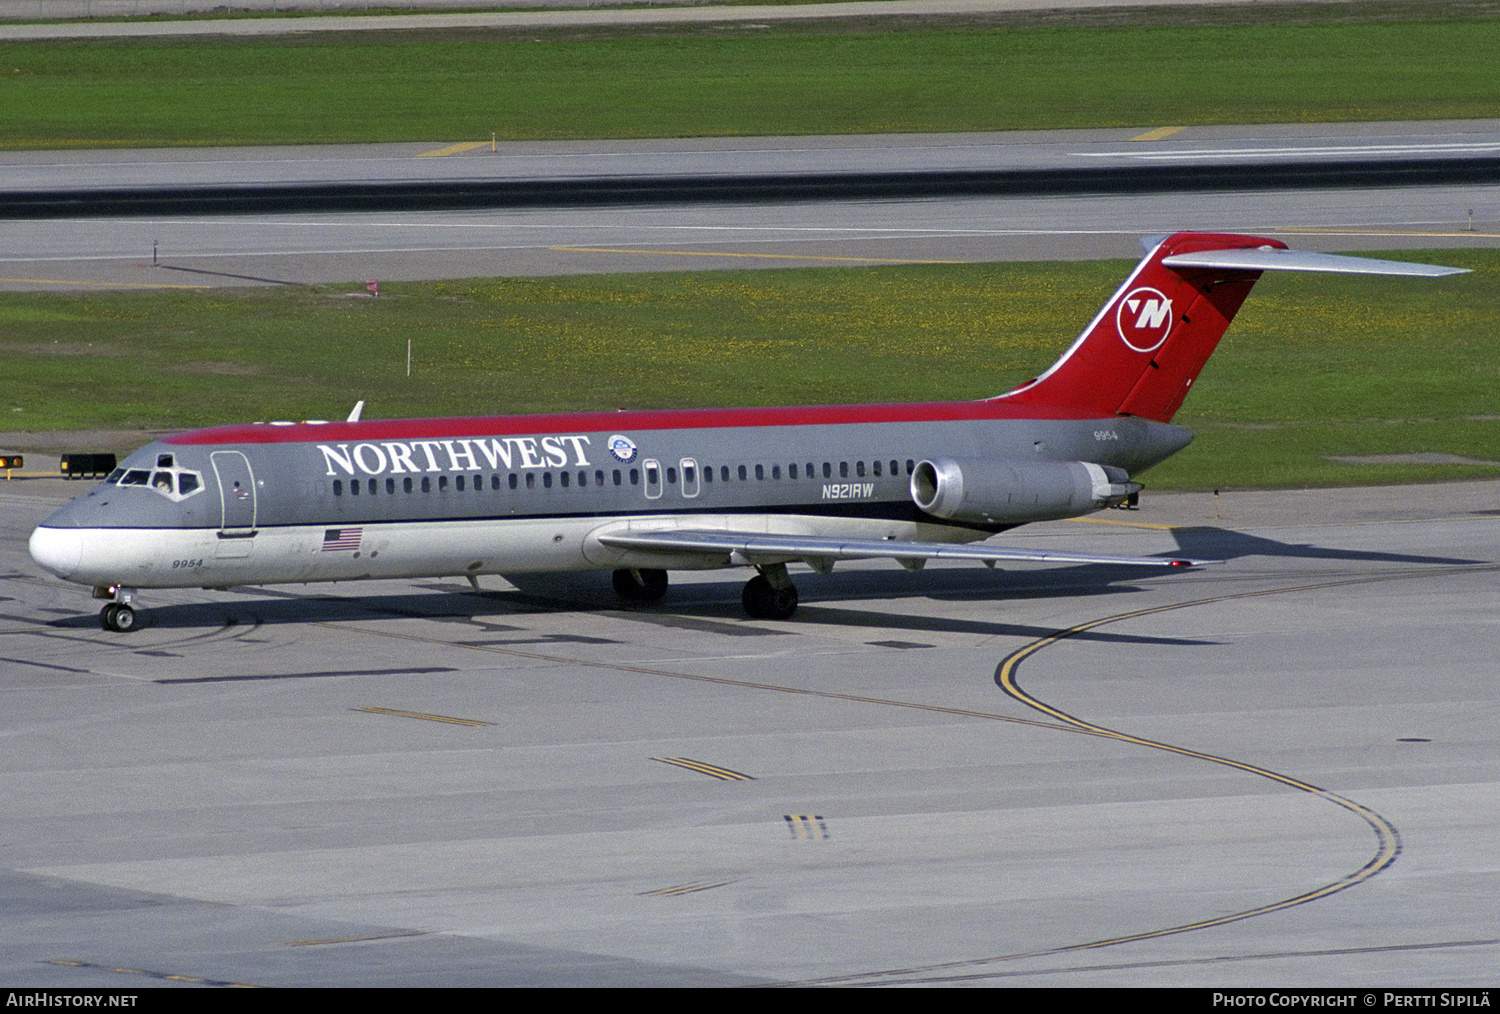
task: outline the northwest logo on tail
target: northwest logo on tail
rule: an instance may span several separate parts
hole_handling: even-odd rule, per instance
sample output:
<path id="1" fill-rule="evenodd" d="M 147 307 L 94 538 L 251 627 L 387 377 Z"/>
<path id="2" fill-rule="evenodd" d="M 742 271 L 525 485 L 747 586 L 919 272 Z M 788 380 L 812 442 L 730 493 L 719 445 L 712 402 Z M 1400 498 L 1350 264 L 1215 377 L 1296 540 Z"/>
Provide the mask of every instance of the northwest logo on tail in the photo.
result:
<path id="1" fill-rule="evenodd" d="M 1155 288 L 1141 287 L 1133 290 L 1122 299 L 1117 308 L 1117 329 L 1121 338 L 1128 347 L 1138 352 L 1149 353 L 1161 346 L 1172 328 L 1171 300 Z"/>

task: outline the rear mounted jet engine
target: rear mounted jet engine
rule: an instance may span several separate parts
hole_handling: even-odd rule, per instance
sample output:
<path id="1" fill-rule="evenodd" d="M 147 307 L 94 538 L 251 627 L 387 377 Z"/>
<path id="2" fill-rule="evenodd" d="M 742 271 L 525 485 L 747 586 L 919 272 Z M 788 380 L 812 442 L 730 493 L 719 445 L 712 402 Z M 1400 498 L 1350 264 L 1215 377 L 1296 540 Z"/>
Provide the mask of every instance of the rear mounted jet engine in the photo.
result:
<path id="1" fill-rule="evenodd" d="M 910 487 L 912 499 L 923 511 L 944 519 L 987 524 L 1011 524 L 1079 516 L 1104 507 L 1118 506 L 1143 487 L 1129 480 L 1127 473 L 1120 468 L 1083 462 L 1006 462 L 997 460 L 941 458 L 921 461 L 912 473 Z"/>

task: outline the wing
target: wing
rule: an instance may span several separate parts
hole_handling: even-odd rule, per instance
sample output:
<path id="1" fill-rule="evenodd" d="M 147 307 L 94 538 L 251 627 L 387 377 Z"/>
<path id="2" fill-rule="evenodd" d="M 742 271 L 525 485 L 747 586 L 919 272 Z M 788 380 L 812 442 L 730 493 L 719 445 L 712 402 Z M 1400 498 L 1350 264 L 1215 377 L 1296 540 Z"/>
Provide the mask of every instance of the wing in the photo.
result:
<path id="1" fill-rule="evenodd" d="M 623 532 L 598 536 L 600 543 L 623 550 L 698 553 L 724 557 L 727 563 L 757 566 L 801 560 L 818 572 L 827 572 L 835 561 L 886 558 L 895 559 L 908 569 L 919 569 L 929 560 L 974 560 L 992 567 L 998 561 L 1010 561 L 1186 567 L 1223 561 L 1165 557 L 1142 557 L 1033 550 L 978 544 L 961 545 L 889 540 L 848 540 L 797 535 L 772 535 L 725 531 L 664 530 L 657 532 Z"/>

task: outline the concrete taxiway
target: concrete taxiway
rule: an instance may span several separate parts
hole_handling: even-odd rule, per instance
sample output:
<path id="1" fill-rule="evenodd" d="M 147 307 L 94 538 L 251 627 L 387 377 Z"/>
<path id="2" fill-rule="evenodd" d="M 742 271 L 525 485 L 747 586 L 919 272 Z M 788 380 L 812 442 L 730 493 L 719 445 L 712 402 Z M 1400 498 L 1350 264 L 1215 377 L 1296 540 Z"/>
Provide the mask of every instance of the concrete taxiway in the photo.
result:
<path id="1" fill-rule="evenodd" d="M 144 625 L 125 637 L 100 631 L 86 592 L 40 575 L 23 548 L 30 527 L 60 501 L 54 485 L 16 482 L 0 491 L 0 759 L 6 803 L 0 816 L 0 978 L 12 985 L 133 988 L 174 985 L 729 985 L 757 983 L 1115 985 L 1491 985 L 1500 943 L 1492 922 L 1500 875 L 1493 830 L 1500 817 L 1500 696 L 1491 669 L 1500 629 L 1492 601 L 1500 560 L 1500 484 L 1148 497 L 1141 510 L 1021 529 L 1005 537 L 1031 546 L 1218 556 L 1227 563 L 1171 576 L 1100 567 L 932 568 L 918 575 L 876 564 L 799 577 L 804 603 L 795 622 L 749 621 L 738 611 L 739 574 L 688 576 L 655 608 L 620 608 L 597 575 L 472 589 L 457 580 L 142 594 Z"/>

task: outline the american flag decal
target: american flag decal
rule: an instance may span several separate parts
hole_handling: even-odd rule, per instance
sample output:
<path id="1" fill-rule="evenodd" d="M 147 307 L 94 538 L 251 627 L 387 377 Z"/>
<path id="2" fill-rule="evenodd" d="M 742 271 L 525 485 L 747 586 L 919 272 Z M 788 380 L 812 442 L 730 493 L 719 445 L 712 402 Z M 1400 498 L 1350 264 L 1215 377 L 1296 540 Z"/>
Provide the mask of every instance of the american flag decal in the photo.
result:
<path id="1" fill-rule="evenodd" d="M 330 529 L 326 530 L 321 550 L 325 552 L 334 551 L 358 550 L 364 529 L 357 527 L 356 528 Z"/>

